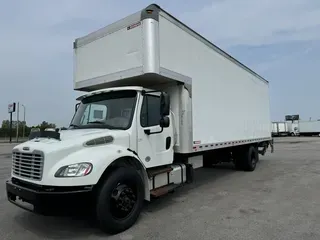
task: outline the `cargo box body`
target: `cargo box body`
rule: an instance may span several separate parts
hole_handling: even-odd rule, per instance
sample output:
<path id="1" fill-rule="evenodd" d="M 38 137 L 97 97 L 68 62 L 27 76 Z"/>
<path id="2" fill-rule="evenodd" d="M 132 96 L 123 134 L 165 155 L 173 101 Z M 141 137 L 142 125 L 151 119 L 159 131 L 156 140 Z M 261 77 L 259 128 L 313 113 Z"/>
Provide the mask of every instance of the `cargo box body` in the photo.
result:
<path id="1" fill-rule="evenodd" d="M 302 135 L 319 135 L 320 133 L 320 121 L 299 121 L 299 134 Z"/>
<path id="2" fill-rule="evenodd" d="M 268 82 L 263 79 L 212 44 L 187 28 L 184 24 L 178 23 L 167 14 L 160 12 L 159 23 L 160 55 L 160 66 L 163 68 L 187 77 L 192 79 L 192 117 L 193 141 L 195 145 L 199 144 L 204 147 L 208 144 L 231 144 L 236 141 L 255 140 L 266 138 L 270 138 L 271 134 L 270 124 L 269 93 Z"/>
<path id="3" fill-rule="evenodd" d="M 156 5 L 150 5 L 149 7 L 75 41 L 74 46 L 75 59 L 74 74 L 74 89 L 84 91 L 88 91 L 117 86 L 131 86 L 155 87 L 161 84 L 168 84 L 172 86 L 177 86 L 176 91 L 171 89 L 174 118 L 177 128 L 178 144 L 183 141 L 190 141 L 187 148 L 175 148 L 179 152 L 198 151 L 235 145 L 270 140 L 272 129 L 270 122 L 269 87 L 267 81 L 182 23 Z M 189 95 L 187 99 L 177 84 L 178 82 L 188 90 Z"/>
<path id="4" fill-rule="evenodd" d="M 277 136 L 284 135 L 288 135 L 290 132 L 289 127 L 290 129 L 291 123 L 285 122 L 273 122 L 272 125 L 272 134 Z"/>
<path id="5" fill-rule="evenodd" d="M 287 123 L 285 122 L 281 122 L 279 123 L 278 124 L 278 130 L 280 133 L 284 133 L 288 132 L 288 130 Z"/>
<path id="6" fill-rule="evenodd" d="M 140 21 L 140 14 L 136 13 L 126 18 L 88 35 L 75 41 L 74 46 L 74 88 L 77 90 L 83 90 L 87 91 L 92 90 L 96 90 L 105 87 L 105 83 L 111 83 L 114 81 L 118 82 L 118 80 L 136 76 L 143 74 L 143 45 L 142 38 L 143 27 Z"/>
<path id="7" fill-rule="evenodd" d="M 276 122 L 273 122 L 271 123 L 272 133 L 277 133 L 278 131 L 278 126 Z"/>

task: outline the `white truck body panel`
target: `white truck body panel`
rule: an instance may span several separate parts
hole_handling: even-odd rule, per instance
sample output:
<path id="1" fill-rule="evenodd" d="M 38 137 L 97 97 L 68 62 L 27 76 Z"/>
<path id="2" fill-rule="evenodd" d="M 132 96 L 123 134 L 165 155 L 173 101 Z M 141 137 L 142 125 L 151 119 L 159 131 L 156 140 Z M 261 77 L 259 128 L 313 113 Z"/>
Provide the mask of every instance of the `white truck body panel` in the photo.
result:
<path id="1" fill-rule="evenodd" d="M 284 133 L 288 132 L 287 123 L 285 122 L 279 122 L 278 125 L 278 129 L 280 133 Z"/>
<path id="2" fill-rule="evenodd" d="M 285 122 L 273 122 L 272 125 L 272 133 L 275 134 L 288 134 L 290 131 L 290 129 L 289 129 L 291 125 L 291 123 Z"/>
<path id="3" fill-rule="evenodd" d="M 271 134 L 270 123 L 269 90 L 267 82 L 259 78 L 220 54 L 216 49 L 208 47 L 208 45 L 172 22 L 172 20 L 164 13 L 160 12 L 159 25 L 160 49 L 160 69 L 167 69 L 173 72 L 184 75 L 192 79 L 192 116 L 193 142 L 202 144 L 203 145 L 264 138 L 270 138 Z"/>
<path id="4" fill-rule="evenodd" d="M 320 133 L 320 121 L 299 121 L 299 130 L 300 134 L 303 133 Z"/>
<path id="5" fill-rule="evenodd" d="M 78 40 L 74 47 L 74 85 L 75 89 L 92 84 L 96 85 L 103 83 L 108 80 L 112 80 L 142 74 L 142 54 L 142 25 L 140 24 L 129 30 L 127 30 L 128 25 L 139 22 L 140 13 L 136 13 L 126 18 L 88 35 Z"/>
<path id="6" fill-rule="evenodd" d="M 288 121 L 286 122 L 287 124 L 287 130 L 289 134 L 293 135 L 297 135 L 299 131 L 299 125 L 298 121 Z"/>
<path id="7" fill-rule="evenodd" d="M 293 131 L 293 123 L 291 121 L 287 121 L 285 122 L 287 127 L 287 131 L 288 133 L 292 133 Z"/>
<path id="8" fill-rule="evenodd" d="M 278 123 L 277 122 L 273 122 L 271 123 L 272 127 L 272 133 L 277 134 L 278 132 Z"/>
<path id="9" fill-rule="evenodd" d="M 94 41 L 84 46 L 77 49 L 77 53 L 76 64 L 77 68 L 75 77 L 77 82 L 103 75 L 108 75 L 123 71 L 124 70 L 138 68 L 142 66 L 142 50 L 141 25 L 127 32 L 127 29 L 122 29 L 112 34 L 109 34 Z M 122 48 L 115 47 L 120 44 Z"/>

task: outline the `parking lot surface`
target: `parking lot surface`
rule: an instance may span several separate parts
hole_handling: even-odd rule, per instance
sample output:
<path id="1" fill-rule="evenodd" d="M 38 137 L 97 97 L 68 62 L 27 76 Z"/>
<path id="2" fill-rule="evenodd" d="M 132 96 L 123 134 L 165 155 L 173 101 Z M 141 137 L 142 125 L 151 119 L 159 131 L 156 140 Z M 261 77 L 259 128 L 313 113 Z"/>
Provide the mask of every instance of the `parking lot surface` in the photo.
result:
<path id="1" fill-rule="evenodd" d="M 123 233 L 113 236 L 109 236 L 102 233 L 90 222 L 85 219 L 78 219 L 74 217 L 48 217 L 38 216 L 20 209 L 9 203 L 6 198 L 5 191 L 5 179 L 10 176 L 10 152 L 13 145 L 5 144 L 0 145 L 0 178 L 2 183 L 0 187 L 0 239 L 24 240 L 51 239 L 120 239 L 124 240 L 137 239 L 181 239 L 185 240 L 206 239 L 268 240 L 285 239 L 320 240 L 320 138 L 300 138 L 288 137 L 275 139 L 275 153 L 261 157 L 256 170 L 250 173 L 236 171 L 228 165 L 207 169 L 201 169 L 197 171 L 194 183 L 181 188 L 174 193 L 153 202 L 147 205 L 138 222 L 130 229 Z"/>

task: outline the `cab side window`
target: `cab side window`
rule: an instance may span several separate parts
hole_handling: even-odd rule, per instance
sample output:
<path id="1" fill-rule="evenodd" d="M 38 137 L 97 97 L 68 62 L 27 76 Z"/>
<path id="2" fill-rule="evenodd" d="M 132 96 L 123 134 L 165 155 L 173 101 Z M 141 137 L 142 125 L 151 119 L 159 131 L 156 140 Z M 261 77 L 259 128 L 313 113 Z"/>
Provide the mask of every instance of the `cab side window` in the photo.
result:
<path id="1" fill-rule="evenodd" d="M 140 120 L 142 128 L 143 127 L 148 127 L 155 126 L 159 125 L 160 119 L 161 118 L 160 111 L 160 97 L 158 96 L 149 95 L 145 95 L 143 101 L 142 106 Z"/>

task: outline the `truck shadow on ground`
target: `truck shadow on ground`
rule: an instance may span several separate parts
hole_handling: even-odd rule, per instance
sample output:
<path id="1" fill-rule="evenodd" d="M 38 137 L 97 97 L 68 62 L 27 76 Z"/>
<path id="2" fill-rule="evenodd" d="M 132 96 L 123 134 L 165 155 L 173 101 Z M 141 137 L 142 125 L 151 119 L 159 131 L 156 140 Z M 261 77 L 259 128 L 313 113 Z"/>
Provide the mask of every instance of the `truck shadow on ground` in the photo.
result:
<path id="1" fill-rule="evenodd" d="M 86 216 L 79 216 L 57 217 L 51 217 L 35 215 L 35 214 L 27 212 L 21 212 L 21 214 L 17 214 L 15 218 L 15 223 L 19 224 L 22 228 L 33 233 L 35 235 L 41 239 L 75 239 L 92 236 L 100 236 L 102 237 L 107 235 L 100 231 L 97 227 L 94 221 L 88 220 Z"/>
<path id="2" fill-rule="evenodd" d="M 21 226 L 24 229 L 31 232 L 40 238 L 53 239 L 75 239 L 89 237 L 105 237 L 109 236 L 99 230 L 95 221 L 91 219 L 89 220 L 87 216 L 50 217 L 46 217 L 27 212 L 21 210 L 15 217 L 15 222 Z M 146 213 L 149 215 L 158 211 L 162 211 L 169 207 L 171 203 L 176 203 L 175 199 L 184 197 L 196 190 L 197 188 L 209 183 L 210 185 L 212 184 L 221 178 L 238 173 L 234 169 L 233 165 L 227 164 L 217 165 L 210 168 L 204 168 L 195 171 L 195 179 L 193 183 L 186 185 L 175 190 L 175 192 L 151 201 L 150 203 L 146 203 L 141 216 L 136 224 L 144 221 L 144 214 Z"/>

